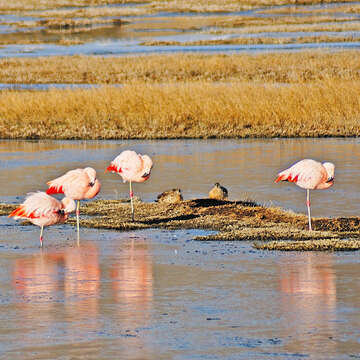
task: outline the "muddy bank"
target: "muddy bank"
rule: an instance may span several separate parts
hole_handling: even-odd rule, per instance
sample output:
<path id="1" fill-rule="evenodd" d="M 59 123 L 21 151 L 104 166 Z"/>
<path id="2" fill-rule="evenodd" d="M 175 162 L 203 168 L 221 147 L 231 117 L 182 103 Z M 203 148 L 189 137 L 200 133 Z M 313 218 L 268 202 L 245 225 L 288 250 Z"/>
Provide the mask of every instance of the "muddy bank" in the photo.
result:
<path id="1" fill-rule="evenodd" d="M 81 209 L 82 218 L 81 223 L 82 227 L 123 231 L 154 228 L 173 229 L 205 229 L 218 231 L 218 233 L 206 236 L 198 236 L 193 239 L 200 241 L 255 241 L 254 247 L 258 249 L 303 251 L 312 250 L 318 251 L 325 250 L 360 250 L 360 217 L 320 218 L 313 219 L 313 232 L 307 231 L 307 216 L 275 208 L 261 206 L 251 201 L 224 201 L 205 198 L 183 201 L 174 204 L 158 203 L 144 203 L 138 200 L 135 204 L 135 221 L 131 222 L 130 204 L 123 200 L 100 200 L 82 204 Z M 7 204 L 0 204 L 0 215 L 7 215 L 15 206 Z M 69 222 L 75 224 L 74 218 L 70 218 Z"/>

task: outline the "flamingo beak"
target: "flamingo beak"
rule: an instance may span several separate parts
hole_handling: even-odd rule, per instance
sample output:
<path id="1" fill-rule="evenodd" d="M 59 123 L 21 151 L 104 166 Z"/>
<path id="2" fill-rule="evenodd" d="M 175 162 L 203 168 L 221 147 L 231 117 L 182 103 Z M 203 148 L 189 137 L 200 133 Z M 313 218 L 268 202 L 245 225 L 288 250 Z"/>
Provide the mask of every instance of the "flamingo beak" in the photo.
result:
<path id="1" fill-rule="evenodd" d="M 325 182 L 329 183 L 334 181 L 334 177 L 332 177 L 330 178 Z"/>

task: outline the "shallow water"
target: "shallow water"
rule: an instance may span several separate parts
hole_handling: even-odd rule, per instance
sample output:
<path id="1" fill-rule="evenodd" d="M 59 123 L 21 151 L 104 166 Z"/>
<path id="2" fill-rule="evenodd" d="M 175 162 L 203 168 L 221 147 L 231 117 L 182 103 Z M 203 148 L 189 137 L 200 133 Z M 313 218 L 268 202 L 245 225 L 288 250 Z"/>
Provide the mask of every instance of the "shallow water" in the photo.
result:
<path id="1" fill-rule="evenodd" d="M 87 55 L 114 56 L 142 55 L 151 54 L 163 54 L 186 53 L 246 53 L 277 52 L 300 51 L 306 49 L 360 49 L 360 41 L 342 42 L 330 42 L 298 44 L 297 43 L 287 44 L 246 45 L 214 45 L 188 46 L 184 45 L 158 46 L 153 46 L 139 45 L 137 40 L 128 40 L 124 41 L 116 40 L 105 41 L 101 41 L 88 43 L 79 45 L 71 45 L 67 46 L 52 44 L 26 45 L 8 45 L 0 48 L 0 58 L 9 57 L 23 57 L 56 56 Z"/>
<path id="2" fill-rule="evenodd" d="M 52 89 L 52 88 L 57 89 L 85 89 L 96 88 L 101 87 L 101 85 L 95 84 L 66 84 L 58 83 L 36 84 L 32 84 L 10 83 L 0 83 L 0 91 L 3 90 L 33 90 L 46 91 Z M 120 84 L 115 84 L 112 86 L 120 86 Z"/>
<path id="3" fill-rule="evenodd" d="M 39 229 L 34 226 L 23 226 L 2 215 L 0 219 L 0 359 L 115 359 L 157 359 L 352 359 L 360 357 L 359 281 L 360 262 L 358 253 L 288 253 L 255 251 L 249 242 L 194 242 L 192 238 L 208 231 L 192 230 L 171 231 L 155 230 L 117 232 L 81 228 L 80 248 L 76 246 L 74 227 L 67 224 L 45 228 L 44 250 L 39 249 Z M 151 155 L 155 165 L 150 179 L 142 184 L 135 184 L 134 193 L 147 201 L 153 201 L 158 193 L 173 187 L 180 187 L 186 199 L 206 196 L 213 183 L 218 181 L 229 189 L 230 199 L 252 198 L 262 203 L 272 203 L 305 212 L 305 192 L 292 184 L 273 184 L 276 173 L 296 160 L 306 157 L 334 161 L 337 167 L 334 186 L 328 190 L 313 192 L 313 214 L 326 216 L 357 215 L 359 209 L 360 139 L 275 139 L 267 140 L 93 141 L 0 141 L 0 201 L 22 202 L 25 192 L 46 189 L 45 182 L 72 168 L 90 166 L 96 167 L 102 185 L 101 198 L 125 198 L 129 189 L 116 175 L 103 172 L 109 161 L 127 147 Z"/>
<path id="4" fill-rule="evenodd" d="M 316 11 L 315 16 L 331 17 L 334 21 L 329 24 L 338 25 L 344 22 L 355 24 L 360 22 L 360 15 L 350 12 L 331 12 L 330 10 L 346 4 L 341 1 L 328 4 L 308 5 L 284 5 L 240 11 L 221 12 L 159 12 L 142 15 L 118 16 L 98 16 L 97 20 L 104 20 L 103 24 L 84 25 L 75 28 L 51 29 L 41 26 L 44 18 L 36 17 L 37 11 L 33 11 L 15 14 L 0 14 L 0 32 L 6 36 L 6 45 L 0 47 L 0 58 L 7 57 L 68 55 L 87 55 L 120 56 L 132 54 L 175 53 L 181 52 L 232 53 L 278 52 L 325 48 L 335 49 L 350 48 L 359 48 L 360 44 L 357 40 L 358 33 L 345 31 L 336 33 L 329 31 L 318 33 L 304 33 L 300 32 L 280 33 L 263 32 L 252 36 L 270 38 L 276 38 L 288 36 L 295 38 L 302 36 L 353 36 L 352 41 L 345 42 L 316 42 L 305 44 L 242 45 L 164 46 L 146 46 L 141 44 L 147 41 L 174 41 L 189 42 L 201 39 L 221 39 L 225 36 L 215 36 L 202 33 L 209 27 L 206 18 L 216 17 L 225 19 L 231 17 L 235 19 L 245 17 L 255 18 L 298 17 L 310 17 L 312 11 Z M 88 8 L 137 7 L 142 7 L 144 3 L 132 4 L 124 4 L 92 6 Z M 65 40 L 79 40 L 86 43 L 79 45 L 57 45 L 56 41 Z M 32 45 L 21 44 L 21 40 L 35 41 L 40 43 Z M 182 17 L 186 20 L 187 25 L 183 28 L 179 27 L 179 21 Z M 156 27 L 156 22 L 169 24 L 168 28 Z M 359 5 L 359 2 L 348 4 L 348 8 Z M 68 7 L 61 9 L 72 11 L 78 8 Z M 30 21 L 29 28 L 24 28 L 23 24 Z M 119 20 L 124 20 L 124 24 L 119 25 Z M 115 23 L 107 23 L 111 19 Z M 193 26 L 188 25 L 192 20 Z"/>
<path id="5" fill-rule="evenodd" d="M 360 355 L 358 283 L 356 279 L 360 270 L 358 253 L 283 253 L 254 251 L 249 242 L 233 243 L 201 243 L 190 240 L 193 235 L 204 233 L 200 231 L 170 231 L 152 230 L 123 233 L 81 229 L 81 247 L 75 246 L 75 232 L 69 225 L 55 226 L 45 230 L 45 248 L 41 251 L 37 246 L 38 228 L 11 224 L 11 220 L 1 217 L 0 254 L 0 329 L 1 337 L 0 357 L 4 359 L 112 359 L 117 358 L 128 359 L 353 359 Z"/>

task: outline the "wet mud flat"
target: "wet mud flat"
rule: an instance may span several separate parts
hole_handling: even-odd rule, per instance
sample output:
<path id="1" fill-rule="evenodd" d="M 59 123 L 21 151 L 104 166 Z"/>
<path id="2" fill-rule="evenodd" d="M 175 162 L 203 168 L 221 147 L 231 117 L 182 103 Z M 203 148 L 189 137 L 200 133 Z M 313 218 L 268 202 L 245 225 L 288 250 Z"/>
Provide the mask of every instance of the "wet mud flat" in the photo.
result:
<path id="1" fill-rule="evenodd" d="M 261 206 L 251 201 L 227 201 L 204 198 L 183 201 L 176 203 L 162 203 L 156 202 L 146 203 L 139 200 L 135 202 L 135 221 L 131 222 L 130 205 L 126 200 L 99 200 L 82 204 L 81 209 L 81 226 L 89 228 L 128 231 L 154 228 L 171 230 L 182 229 L 204 229 L 217 231 L 217 233 L 204 236 L 197 236 L 193 240 L 204 241 L 254 241 L 253 247 L 264 250 L 301 251 L 348 251 L 360 249 L 360 217 L 312 218 L 313 231 L 307 231 L 307 215 L 298 214 L 278 208 Z M 16 205 L 0 204 L 0 215 L 7 215 Z M 75 224 L 75 218 L 70 218 L 68 222 Z"/>

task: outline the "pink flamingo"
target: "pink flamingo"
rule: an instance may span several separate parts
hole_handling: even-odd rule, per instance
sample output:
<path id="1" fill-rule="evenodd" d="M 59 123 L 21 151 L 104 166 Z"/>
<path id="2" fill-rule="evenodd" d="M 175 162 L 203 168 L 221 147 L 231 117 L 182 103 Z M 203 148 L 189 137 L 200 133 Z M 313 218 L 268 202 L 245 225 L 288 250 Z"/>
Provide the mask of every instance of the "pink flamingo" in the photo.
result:
<path id="1" fill-rule="evenodd" d="M 43 192 L 37 192 L 33 193 L 29 193 L 23 203 L 16 209 L 10 213 L 8 217 L 13 217 L 16 219 L 20 219 L 20 218 L 29 220 L 33 224 L 41 227 L 40 236 L 40 246 L 43 247 L 43 230 L 44 226 L 54 225 L 52 224 L 63 223 L 68 218 L 68 214 L 75 211 L 75 202 L 71 198 L 65 197 L 60 201 L 50 196 Z"/>
<path id="2" fill-rule="evenodd" d="M 131 204 L 132 221 L 134 221 L 134 210 L 133 199 L 132 182 L 143 182 L 147 180 L 150 176 L 153 163 L 151 159 L 148 155 L 142 155 L 138 154 L 134 151 L 129 150 L 125 150 L 113 160 L 105 171 L 109 171 L 114 172 L 120 175 L 125 183 L 127 180 L 129 183 L 129 192 Z"/>
<path id="3" fill-rule="evenodd" d="M 51 194 L 64 193 L 65 196 L 77 201 L 76 209 L 77 225 L 77 230 L 78 240 L 79 242 L 79 224 L 80 204 L 80 200 L 93 198 L 99 193 L 101 186 L 100 182 L 96 177 L 96 171 L 90 167 L 86 167 L 88 168 L 71 170 L 61 176 L 46 183 L 49 187 L 46 193 Z"/>
<path id="4" fill-rule="evenodd" d="M 306 201 L 308 212 L 308 216 L 309 230 L 312 231 L 310 209 L 310 197 L 309 190 L 316 189 L 326 189 L 332 186 L 334 182 L 335 165 L 329 162 L 321 163 L 311 159 L 305 159 L 296 163 L 289 168 L 279 173 L 275 182 L 284 181 L 294 182 L 298 186 L 307 190 L 307 201 Z"/>

